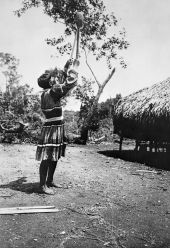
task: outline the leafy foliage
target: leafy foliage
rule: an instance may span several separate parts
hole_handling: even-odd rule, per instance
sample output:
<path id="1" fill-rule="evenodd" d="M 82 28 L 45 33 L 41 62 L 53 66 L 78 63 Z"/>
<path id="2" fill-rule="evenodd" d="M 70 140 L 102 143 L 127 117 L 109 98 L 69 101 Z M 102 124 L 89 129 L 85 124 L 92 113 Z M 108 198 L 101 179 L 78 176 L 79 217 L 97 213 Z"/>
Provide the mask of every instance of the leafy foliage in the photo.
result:
<path id="1" fill-rule="evenodd" d="M 95 102 L 95 97 L 93 87 L 94 82 L 83 77 L 82 80 L 82 84 L 77 86 L 77 87 L 73 93 L 74 93 L 75 97 L 81 101 L 81 105 L 79 114 L 78 125 L 79 128 L 83 127 L 88 128 L 89 131 L 96 131 L 99 129 L 100 123 L 101 120 L 107 118 L 111 117 L 113 107 L 121 98 L 121 94 L 117 94 L 115 98 L 111 98 L 106 100 L 106 101 L 96 105 Z M 90 110 L 92 111 L 91 116 L 91 117 L 87 123 L 86 121 L 87 117 L 89 114 Z"/>
<path id="2" fill-rule="evenodd" d="M 108 99 L 104 102 L 101 102 L 99 105 L 99 110 L 100 120 L 102 120 L 106 118 L 110 118 L 108 117 L 112 118 L 112 114 L 114 107 L 117 103 L 122 97 L 121 94 L 116 94 L 116 96 L 117 97 Z"/>
<path id="3" fill-rule="evenodd" d="M 22 76 L 18 74 L 17 69 L 17 68 L 19 64 L 19 60 L 15 58 L 16 57 L 8 53 L 5 53 L 1 52 L 0 55 L 0 66 L 1 70 L 4 75 L 6 79 L 6 90 L 9 94 L 10 90 L 10 87 L 13 85 L 17 85 L 21 77 Z M 7 83 L 8 81 L 8 85 Z"/>
<path id="4" fill-rule="evenodd" d="M 21 138 L 25 139 L 27 137 L 28 141 L 32 139 L 32 135 L 35 129 L 38 133 L 40 131 L 41 119 L 40 100 L 39 96 L 33 93 L 33 89 L 27 84 L 20 84 L 19 79 L 22 77 L 18 74 L 17 69 L 19 62 L 14 56 L 8 53 L 0 53 L 0 67 L 2 71 L 7 77 L 6 84 L 6 88 L 5 92 L 1 92 L 0 101 L 0 122 L 4 127 L 8 129 L 18 125 L 19 122 L 29 122 L 29 129 L 27 133 L 19 134 L 8 134 L 7 139 L 11 141 L 16 138 Z M 5 133 L 2 138 L 3 140 L 6 136 L 4 137 Z"/>
<path id="5" fill-rule="evenodd" d="M 89 141 L 92 142 L 105 136 L 105 141 L 111 142 L 113 139 L 113 121 L 112 112 L 116 104 L 121 98 L 121 94 L 117 94 L 115 98 L 110 98 L 105 101 L 98 104 L 98 108 L 94 113 L 93 118 L 90 120 L 88 128 L 89 134 Z M 81 140 L 80 136 L 81 132 L 81 124 L 83 121 L 84 116 L 86 115 L 88 111 L 87 110 L 84 105 L 84 107 L 80 109 L 80 112 L 70 111 L 66 111 L 64 112 L 65 120 L 66 131 L 67 137 L 69 142 L 76 142 Z"/>
<path id="6" fill-rule="evenodd" d="M 76 12 L 82 12 L 84 16 L 84 25 L 81 31 L 81 43 L 82 49 L 86 49 L 93 54 L 96 58 L 97 61 L 103 58 L 106 59 L 109 68 L 111 68 L 111 61 L 118 58 L 118 50 L 126 49 L 129 45 L 125 38 L 125 30 L 121 30 L 117 31 L 112 28 L 117 26 L 118 22 L 114 14 L 115 13 L 108 13 L 104 4 L 102 0 L 42 0 L 23 0 L 21 8 L 14 12 L 20 17 L 24 13 L 31 7 L 42 7 L 45 14 L 49 15 L 55 22 L 59 22 L 64 21 L 65 26 L 62 37 L 47 38 L 47 43 L 56 46 L 57 51 L 62 55 L 66 53 L 70 54 L 72 46 L 70 42 L 66 42 L 67 38 L 75 32 L 75 18 Z M 120 57 L 120 63 L 124 68 L 126 65 L 122 58 Z"/>
<path id="7" fill-rule="evenodd" d="M 80 100 L 81 104 L 79 115 L 78 123 L 78 127 L 80 128 L 86 125 L 85 122 L 86 122 L 86 118 L 89 113 L 89 109 L 91 109 L 94 103 L 95 98 L 94 93 L 92 86 L 94 82 L 85 78 L 86 77 L 82 77 L 82 84 L 77 86 L 73 93 L 75 95 L 76 99 Z M 97 130 L 98 128 L 98 109 L 96 108 L 92 117 L 88 123 L 88 126 L 86 126 L 88 129 L 93 130 Z"/>
<path id="8" fill-rule="evenodd" d="M 65 110 L 64 112 L 65 128 L 67 140 L 69 143 L 73 143 L 76 138 L 79 137 L 79 132 L 78 123 L 79 113 L 77 110 L 76 112 L 74 111 Z"/>

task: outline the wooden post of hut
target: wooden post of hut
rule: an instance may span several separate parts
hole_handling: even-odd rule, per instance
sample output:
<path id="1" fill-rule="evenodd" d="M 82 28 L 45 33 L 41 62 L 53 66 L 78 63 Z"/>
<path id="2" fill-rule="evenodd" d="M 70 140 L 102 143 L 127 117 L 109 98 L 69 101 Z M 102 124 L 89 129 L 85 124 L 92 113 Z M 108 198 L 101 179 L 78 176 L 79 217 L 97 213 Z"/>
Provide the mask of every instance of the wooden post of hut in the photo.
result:
<path id="1" fill-rule="evenodd" d="M 119 144 L 119 150 L 121 153 L 122 149 L 123 137 L 121 130 L 119 134 L 120 139 Z"/>

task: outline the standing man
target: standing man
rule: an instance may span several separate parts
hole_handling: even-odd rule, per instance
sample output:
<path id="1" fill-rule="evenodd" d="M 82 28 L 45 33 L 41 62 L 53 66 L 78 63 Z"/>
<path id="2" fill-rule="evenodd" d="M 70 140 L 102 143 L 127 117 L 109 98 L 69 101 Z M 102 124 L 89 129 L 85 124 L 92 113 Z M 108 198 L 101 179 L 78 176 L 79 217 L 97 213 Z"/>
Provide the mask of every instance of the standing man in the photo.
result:
<path id="1" fill-rule="evenodd" d="M 44 91 L 41 96 L 41 108 L 43 113 L 46 118 L 41 131 L 41 136 L 37 147 L 36 156 L 37 161 L 41 161 L 39 170 L 40 176 L 40 184 L 41 192 L 47 194 L 54 194 L 53 187 L 57 187 L 53 180 L 54 173 L 57 165 L 57 163 L 61 156 L 65 156 L 66 142 L 64 128 L 63 112 L 62 107 L 62 100 L 67 94 L 70 90 L 74 88 L 77 84 L 78 75 L 77 70 L 79 62 L 76 58 L 73 63 L 70 59 L 65 66 L 63 71 L 57 68 L 51 71 L 46 71 L 43 75 L 38 78 L 38 85 L 44 89 Z"/>

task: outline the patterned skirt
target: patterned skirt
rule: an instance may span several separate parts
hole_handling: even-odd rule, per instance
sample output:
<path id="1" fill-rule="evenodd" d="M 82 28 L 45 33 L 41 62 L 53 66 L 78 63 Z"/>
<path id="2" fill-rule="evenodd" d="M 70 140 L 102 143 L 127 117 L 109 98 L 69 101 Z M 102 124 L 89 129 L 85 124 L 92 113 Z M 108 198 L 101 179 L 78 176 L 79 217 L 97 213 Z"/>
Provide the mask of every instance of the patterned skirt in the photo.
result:
<path id="1" fill-rule="evenodd" d="M 36 153 L 36 160 L 40 161 L 45 160 L 58 161 L 61 156 L 65 156 L 66 142 L 65 134 L 64 129 L 64 124 L 60 122 L 60 123 L 55 124 L 51 122 L 49 123 L 45 123 L 42 128 L 40 137 L 37 148 Z"/>

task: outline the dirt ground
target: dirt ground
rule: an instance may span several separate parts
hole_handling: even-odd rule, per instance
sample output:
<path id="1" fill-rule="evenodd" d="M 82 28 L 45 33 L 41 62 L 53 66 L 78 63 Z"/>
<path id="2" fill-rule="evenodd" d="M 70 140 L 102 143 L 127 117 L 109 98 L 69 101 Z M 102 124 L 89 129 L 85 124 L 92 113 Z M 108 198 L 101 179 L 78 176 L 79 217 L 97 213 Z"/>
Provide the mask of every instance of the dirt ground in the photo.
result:
<path id="1" fill-rule="evenodd" d="M 0 215 L 0 248 L 102 248 L 106 247 L 121 248 L 170 248 L 170 170 L 169 172 L 170 164 L 167 160 L 166 169 L 161 169 L 161 159 L 154 156 L 155 159 L 147 163 L 146 159 L 140 163 L 142 157 L 145 158 L 144 153 L 140 158 L 139 163 L 134 153 L 131 157 L 135 157 L 136 162 L 126 155 L 133 152 L 132 144 L 128 143 L 124 146 L 125 151 L 119 154 L 117 150 L 118 144 L 96 144 L 84 146 L 68 145 L 66 156 L 59 161 L 55 176 L 55 182 L 63 185 L 63 188 L 55 190 L 55 195 L 51 196 L 40 194 L 38 189 L 39 173 L 39 162 L 35 161 L 35 156 L 36 146 L 32 145 L 14 145 L 0 144 L 0 207 L 9 207 L 53 205 L 60 210 L 55 213 L 39 213 L 7 215 Z M 159 162 L 159 169 L 154 166 Z"/>

